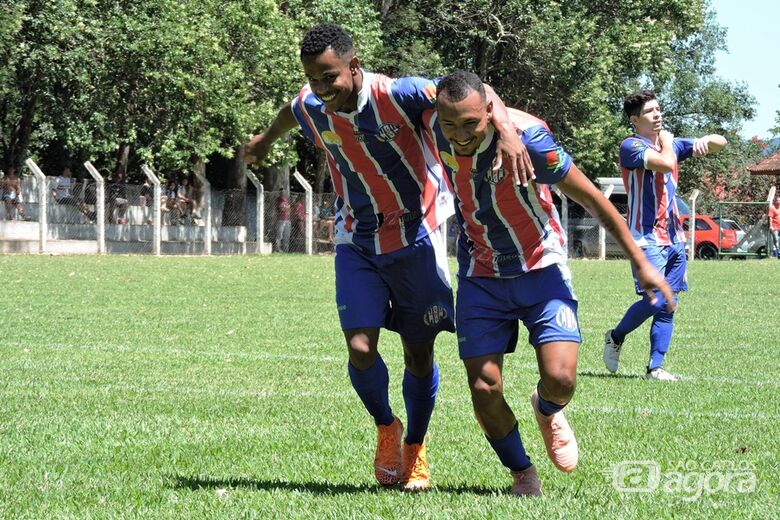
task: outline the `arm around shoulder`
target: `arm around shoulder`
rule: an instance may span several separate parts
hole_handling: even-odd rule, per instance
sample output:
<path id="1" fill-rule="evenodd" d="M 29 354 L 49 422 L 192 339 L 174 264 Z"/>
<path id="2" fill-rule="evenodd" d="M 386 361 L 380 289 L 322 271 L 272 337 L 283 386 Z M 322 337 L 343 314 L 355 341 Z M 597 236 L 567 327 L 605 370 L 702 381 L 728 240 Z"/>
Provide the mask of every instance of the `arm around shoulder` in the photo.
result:
<path id="1" fill-rule="evenodd" d="M 262 161 L 267 155 L 273 143 L 282 136 L 297 126 L 297 121 L 294 116 L 291 106 L 292 102 L 288 102 L 279 111 L 277 115 L 266 130 L 258 135 L 252 136 L 246 144 L 245 157 L 245 161 L 252 163 Z"/>

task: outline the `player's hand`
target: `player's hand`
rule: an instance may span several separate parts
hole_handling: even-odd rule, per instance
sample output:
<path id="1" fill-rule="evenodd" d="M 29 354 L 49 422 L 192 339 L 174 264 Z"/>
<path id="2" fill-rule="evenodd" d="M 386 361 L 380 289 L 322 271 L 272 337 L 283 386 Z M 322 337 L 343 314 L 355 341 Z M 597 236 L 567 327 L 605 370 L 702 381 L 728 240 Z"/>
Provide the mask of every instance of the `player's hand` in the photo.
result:
<path id="1" fill-rule="evenodd" d="M 261 162 L 268 154 L 272 145 L 266 138 L 266 133 L 253 136 L 245 145 L 244 156 L 244 162 L 251 164 Z"/>
<path id="2" fill-rule="evenodd" d="M 705 137 L 694 139 L 693 146 L 693 155 L 696 157 L 700 157 L 709 154 L 709 139 L 705 135 Z"/>
<path id="3" fill-rule="evenodd" d="M 650 303 L 654 306 L 657 302 L 657 297 L 654 291 L 660 291 L 666 302 L 666 308 L 669 313 L 674 312 L 676 308 L 676 304 L 674 301 L 674 294 L 664 277 L 659 271 L 648 262 L 644 261 L 641 265 L 636 268 L 637 280 L 647 296 Z"/>
<path id="4" fill-rule="evenodd" d="M 520 138 L 515 131 L 505 131 L 500 134 L 496 149 L 496 158 L 494 162 L 493 171 L 497 171 L 503 166 L 505 169 L 513 174 L 515 184 L 526 187 L 529 181 L 535 179 L 534 169 L 529 155 L 527 149 Z"/>

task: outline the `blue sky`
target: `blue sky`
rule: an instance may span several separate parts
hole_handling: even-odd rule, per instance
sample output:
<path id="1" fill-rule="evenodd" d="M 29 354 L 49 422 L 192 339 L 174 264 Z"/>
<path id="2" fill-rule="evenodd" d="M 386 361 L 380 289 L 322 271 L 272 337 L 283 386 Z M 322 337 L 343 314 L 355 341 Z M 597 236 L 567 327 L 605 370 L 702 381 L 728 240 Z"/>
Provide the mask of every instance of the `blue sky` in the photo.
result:
<path id="1" fill-rule="evenodd" d="M 748 138 L 755 135 L 764 138 L 769 136 L 768 129 L 774 126 L 775 115 L 780 108 L 780 39 L 780 0 L 711 0 L 712 9 L 715 11 L 718 24 L 727 29 L 727 40 L 728 52 L 718 52 L 716 58 L 717 74 L 724 79 L 742 81 L 746 83 L 750 92 L 757 100 L 755 120 L 744 122 L 742 136 Z"/>

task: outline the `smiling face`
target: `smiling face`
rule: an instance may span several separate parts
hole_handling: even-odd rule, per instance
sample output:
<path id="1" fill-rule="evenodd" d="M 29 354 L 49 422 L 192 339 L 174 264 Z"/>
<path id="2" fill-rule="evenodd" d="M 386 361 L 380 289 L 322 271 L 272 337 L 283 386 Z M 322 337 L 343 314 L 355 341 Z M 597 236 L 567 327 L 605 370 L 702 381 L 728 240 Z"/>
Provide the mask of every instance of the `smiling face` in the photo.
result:
<path id="1" fill-rule="evenodd" d="M 327 110 L 332 111 L 350 112 L 356 110 L 358 94 L 362 85 L 362 76 L 359 58 L 354 55 L 339 55 L 329 46 L 324 52 L 314 56 L 304 56 L 302 60 L 303 68 L 311 88 L 315 95 L 323 101 Z"/>
<path id="2" fill-rule="evenodd" d="M 487 135 L 492 109 L 492 103 L 482 99 L 480 93 L 472 89 L 461 101 L 453 101 L 445 94 L 439 96 L 437 100 L 437 109 L 440 127 L 444 136 L 453 146 L 456 155 L 469 156 L 474 154 Z"/>
<path id="3" fill-rule="evenodd" d="M 633 115 L 629 117 L 630 121 L 634 126 L 638 134 L 650 138 L 654 138 L 663 128 L 663 120 L 659 103 L 655 98 L 644 103 L 638 115 Z"/>

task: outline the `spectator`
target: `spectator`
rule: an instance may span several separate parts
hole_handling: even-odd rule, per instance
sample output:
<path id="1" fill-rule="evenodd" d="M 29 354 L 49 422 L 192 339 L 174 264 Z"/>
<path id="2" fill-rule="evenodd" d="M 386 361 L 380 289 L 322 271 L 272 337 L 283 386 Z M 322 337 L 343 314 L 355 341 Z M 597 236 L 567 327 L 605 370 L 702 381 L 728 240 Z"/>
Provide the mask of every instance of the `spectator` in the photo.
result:
<path id="1" fill-rule="evenodd" d="M 325 233 L 329 242 L 334 242 L 334 228 L 335 216 L 331 208 L 327 203 L 323 203 L 321 207 L 315 209 L 315 216 L 317 217 L 315 233 L 319 238 Z"/>
<path id="2" fill-rule="evenodd" d="M 181 213 L 181 219 L 182 221 L 186 220 L 192 223 L 193 217 L 194 202 L 193 201 L 193 187 L 191 184 L 187 175 L 182 175 L 179 179 L 179 183 L 176 192 L 176 203 Z"/>
<path id="3" fill-rule="evenodd" d="M 773 244 L 773 255 L 779 259 L 780 259 L 780 193 L 774 197 L 773 203 L 769 208 L 768 214 L 769 226 L 771 232 Z"/>
<path id="4" fill-rule="evenodd" d="M 126 192 L 126 184 L 125 173 L 120 167 L 114 174 L 109 183 L 107 192 L 108 198 L 108 210 L 107 219 L 109 223 L 114 223 L 114 211 L 117 210 L 117 218 L 116 222 L 119 224 L 127 224 L 126 214 L 129 204 Z"/>
<path id="5" fill-rule="evenodd" d="M 291 207 L 289 199 L 285 194 L 285 192 L 281 192 L 276 201 L 277 223 L 275 246 L 275 251 L 289 252 L 289 243 L 291 228 L 290 217 L 291 211 Z"/>
<path id="6" fill-rule="evenodd" d="M 4 203 L 8 220 L 13 220 L 14 215 L 12 210 L 16 209 L 19 217 L 26 221 L 31 219 L 24 215 L 24 209 L 21 200 L 21 179 L 17 176 L 15 166 L 10 166 L 7 174 L 0 181 L 0 197 Z"/>
<path id="7" fill-rule="evenodd" d="M 142 207 L 146 207 L 151 206 L 153 199 L 154 191 L 152 182 L 146 177 L 141 187 L 139 197 L 139 205 Z"/>
<path id="8" fill-rule="evenodd" d="M 90 211 L 84 202 L 75 198 L 71 195 L 71 191 L 73 184 L 72 173 L 69 167 L 65 167 L 60 176 L 56 177 L 50 185 L 50 188 L 53 199 L 60 205 L 73 206 L 77 207 L 93 224 L 96 220 L 94 212 Z"/>
<path id="9" fill-rule="evenodd" d="M 180 209 L 177 203 L 178 185 L 174 177 L 167 177 L 161 198 L 161 220 L 164 213 L 169 213 L 169 220 L 172 225 L 178 223 L 181 213 Z"/>

